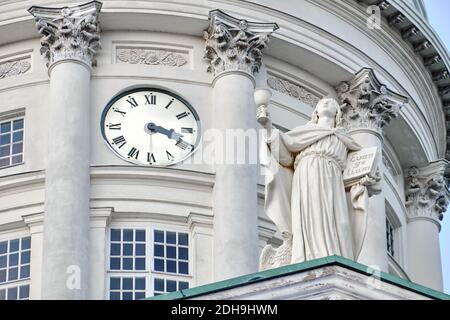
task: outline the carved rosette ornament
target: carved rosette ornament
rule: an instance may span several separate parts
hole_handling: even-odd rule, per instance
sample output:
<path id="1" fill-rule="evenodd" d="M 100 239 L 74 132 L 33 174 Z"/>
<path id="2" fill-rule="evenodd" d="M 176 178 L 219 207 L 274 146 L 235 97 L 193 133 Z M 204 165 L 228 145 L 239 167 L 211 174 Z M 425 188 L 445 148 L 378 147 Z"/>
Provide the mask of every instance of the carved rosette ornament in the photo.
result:
<path id="1" fill-rule="evenodd" d="M 278 26 L 273 23 L 256 23 L 238 19 L 228 15 L 219 10 L 212 10 L 209 15 L 210 24 L 208 30 L 204 32 L 204 38 L 206 41 L 204 58 L 211 63 L 207 70 L 215 76 L 224 71 L 237 70 L 244 71 L 252 75 L 260 70 L 262 59 L 262 51 L 268 44 L 270 34 L 277 30 Z"/>
<path id="2" fill-rule="evenodd" d="M 406 184 L 406 200 L 405 204 L 408 211 L 408 216 L 410 219 L 419 218 L 431 218 L 437 223 L 443 220 L 443 215 L 446 211 L 449 203 L 449 197 L 450 195 L 447 184 L 445 180 L 445 170 L 449 163 L 445 159 L 431 164 L 430 166 L 423 168 L 412 167 L 407 173 Z"/>
<path id="3" fill-rule="evenodd" d="M 351 81 L 342 83 L 336 88 L 343 115 L 343 126 L 350 131 L 360 129 L 370 129 L 382 134 L 383 130 L 393 119 L 397 117 L 401 108 L 408 100 L 407 98 L 391 91 L 376 78 L 372 69 L 362 69 Z"/>
<path id="4" fill-rule="evenodd" d="M 94 1 L 79 6 L 59 8 L 32 7 L 28 10 L 35 18 L 36 24 L 38 31 L 42 36 L 41 41 L 41 53 L 47 60 L 48 67 L 57 62 L 65 60 L 77 60 L 89 66 L 96 66 L 95 55 L 100 46 L 98 15 L 102 5 L 100 2 Z"/>

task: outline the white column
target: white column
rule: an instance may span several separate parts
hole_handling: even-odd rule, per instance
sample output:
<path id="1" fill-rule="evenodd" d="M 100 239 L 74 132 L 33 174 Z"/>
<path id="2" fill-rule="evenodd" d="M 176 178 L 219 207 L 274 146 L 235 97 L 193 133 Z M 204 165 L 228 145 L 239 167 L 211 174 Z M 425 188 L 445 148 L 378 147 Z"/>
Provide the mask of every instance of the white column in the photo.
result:
<path id="1" fill-rule="evenodd" d="M 224 137 L 231 137 L 229 130 L 252 130 L 250 134 L 257 138 L 256 129 L 256 111 L 254 100 L 255 80 L 253 76 L 259 69 L 261 65 L 261 50 L 267 45 L 269 34 L 278 28 L 275 24 L 252 23 L 229 16 L 218 10 L 210 11 L 210 24 L 208 30 L 205 34 L 206 44 L 205 57 L 210 63 L 209 71 L 214 75 L 213 85 L 214 89 L 212 103 L 214 111 L 214 128 L 220 130 L 226 146 L 230 141 Z M 257 198 L 257 162 L 241 164 L 237 161 L 239 154 L 231 157 L 227 153 L 223 159 L 217 159 L 215 170 L 216 175 L 213 199 L 214 223 L 214 280 L 218 281 L 258 271 Z M 248 144 L 246 153 L 252 148 Z M 256 147 L 258 141 L 253 141 Z M 240 134 L 241 140 L 244 134 Z"/>
<path id="2" fill-rule="evenodd" d="M 379 82 L 372 69 L 362 69 L 351 81 L 342 83 L 337 88 L 339 99 L 342 104 L 343 124 L 355 140 L 363 147 L 378 147 L 378 168 L 381 168 L 383 145 L 383 132 L 385 127 L 389 125 L 392 119 L 397 117 L 402 106 L 408 99 L 393 92 Z M 362 249 L 356 260 L 361 263 L 384 272 L 388 272 L 388 260 L 386 240 L 386 223 L 385 200 L 382 190 L 371 190 L 371 196 L 369 200 L 369 205 L 367 227 Z M 384 185 L 381 179 L 379 185 Z M 380 171 L 380 180 L 383 175 Z"/>
<path id="3" fill-rule="evenodd" d="M 43 256 L 42 252 L 43 246 L 43 220 L 44 222 L 43 212 L 38 214 L 34 214 L 28 215 L 23 217 L 24 222 L 26 223 L 30 231 L 31 243 L 30 272 L 30 300 L 41 300 L 42 278 L 42 262 Z"/>
<path id="4" fill-rule="evenodd" d="M 408 274 L 412 281 L 439 291 L 443 291 L 443 280 L 440 247 L 439 233 L 441 229 L 441 221 L 448 205 L 449 193 L 444 179 L 445 169 L 448 165 L 448 161 L 444 160 L 435 162 L 424 168 L 411 168 L 407 174 L 406 185 L 406 203 L 408 215 L 407 236 L 408 234 Z"/>
<path id="5" fill-rule="evenodd" d="M 97 15 L 102 5 L 98 2 L 91 2 L 77 7 L 53 8 L 32 7 L 29 11 L 36 19 L 39 33 L 43 36 L 41 40 L 42 47 L 41 52 L 48 60 L 50 83 L 50 103 L 48 111 L 48 133 L 46 167 L 46 196 L 45 200 L 42 299 L 84 299 L 88 298 L 89 266 L 89 212 L 90 190 L 90 80 L 91 66 L 95 64 L 94 55 L 99 45 Z"/>
<path id="6" fill-rule="evenodd" d="M 101 300 L 105 299 L 106 283 L 107 250 L 108 246 L 107 241 L 107 229 L 110 222 L 112 210 L 111 208 L 95 208 L 91 209 L 89 242 L 90 246 L 89 255 L 89 289 L 89 299 L 94 300 Z"/>

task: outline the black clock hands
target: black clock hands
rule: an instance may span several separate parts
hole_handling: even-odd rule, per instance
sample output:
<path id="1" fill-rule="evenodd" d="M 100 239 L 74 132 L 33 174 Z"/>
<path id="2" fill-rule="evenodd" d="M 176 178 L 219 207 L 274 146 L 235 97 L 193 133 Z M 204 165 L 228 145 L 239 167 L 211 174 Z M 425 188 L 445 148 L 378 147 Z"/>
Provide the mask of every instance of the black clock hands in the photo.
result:
<path id="1" fill-rule="evenodd" d="M 147 127 L 149 131 L 159 133 L 165 135 L 170 139 L 172 139 L 178 142 L 178 141 L 182 140 L 183 135 L 180 134 L 176 132 L 172 129 L 169 130 L 163 127 L 159 126 L 152 122 L 147 125 Z"/>

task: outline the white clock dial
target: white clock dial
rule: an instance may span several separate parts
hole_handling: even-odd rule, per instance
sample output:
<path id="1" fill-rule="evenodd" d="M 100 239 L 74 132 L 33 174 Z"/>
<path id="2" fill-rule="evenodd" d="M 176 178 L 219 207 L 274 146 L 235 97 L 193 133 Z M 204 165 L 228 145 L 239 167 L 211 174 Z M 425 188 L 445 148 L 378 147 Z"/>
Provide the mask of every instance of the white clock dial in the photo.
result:
<path id="1" fill-rule="evenodd" d="M 103 112 L 101 123 L 103 137 L 110 148 L 118 155 L 125 160 L 136 164 L 162 167 L 171 165 L 184 160 L 194 152 L 200 140 L 200 122 L 196 112 L 188 102 L 174 94 L 164 90 L 152 88 L 141 88 L 125 92 L 114 98 L 107 106 Z"/>

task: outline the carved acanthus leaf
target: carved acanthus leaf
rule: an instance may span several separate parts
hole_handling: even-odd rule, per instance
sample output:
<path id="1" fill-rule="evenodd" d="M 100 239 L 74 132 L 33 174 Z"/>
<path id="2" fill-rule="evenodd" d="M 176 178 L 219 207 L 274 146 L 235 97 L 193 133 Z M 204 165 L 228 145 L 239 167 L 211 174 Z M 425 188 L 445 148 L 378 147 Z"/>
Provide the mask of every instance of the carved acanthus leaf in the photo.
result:
<path id="1" fill-rule="evenodd" d="M 204 39 L 206 40 L 204 57 L 210 64 L 208 71 L 215 75 L 221 72 L 229 70 L 239 70 L 247 72 L 252 75 L 256 72 L 258 72 L 262 62 L 262 51 L 268 44 L 270 34 L 278 28 L 276 24 L 251 23 L 244 20 L 240 20 L 230 16 L 218 10 L 210 11 L 210 24 L 208 30 L 204 32 Z"/>
<path id="2" fill-rule="evenodd" d="M 269 76 L 268 81 L 267 79 L 268 86 L 272 89 L 281 93 L 287 95 L 314 107 L 316 106 L 320 99 L 320 98 L 301 86 L 286 80 L 273 76 Z"/>
<path id="3" fill-rule="evenodd" d="M 121 61 L 126 63 L 135 64 L 158 65 L 168 66 L 175 67 L 180 67 L 184 65 L 188 62 L 183 55 L 176 53 L 163 50 L 158 50 L 142 49 L 117 49 L 117 58 Z"/>
<path id="4" fill-rule="evenodd" d="M 348 82 L 343 82 L 336 88 L 343 115 L 343 124 L 346 129 L 351 130 L 364 128 L 374 130 L 380 133 L 393 119 L 397 117 L 402 106 L 407 102 L 407 98 L 392 92 L 386 86 L 381 84 L 375 76 L 371 69 L 364 69 L 357 73 L 354 79 Z"/>
<path id="5" fill-rule="evenodd" d="M 31 63 L 29 61 L 25 60 L 18 60 L 14 61 L 10 61 L 2 63 L 0 63 L 0 79 L 4 78 L 18 75 L 26 73 L 31 67 Z"/>
<path id="6" fill-rule="evenodd" d="M 101 6 L 99 2 L 94 1 L 86 4 L 74 7 L 54 8 L 31 7 L 29 11 L 35 18 L 38 31 L 42 36 L 41 41 L 41 53 L 47 60 L 47 66 L 59 61 L 71 59 L 83 62 L 90 66 L 96 66 L 95 54 L 100 47 L 98 16 Z"/>

